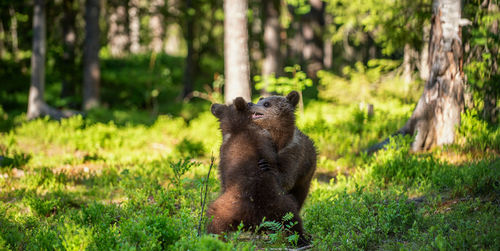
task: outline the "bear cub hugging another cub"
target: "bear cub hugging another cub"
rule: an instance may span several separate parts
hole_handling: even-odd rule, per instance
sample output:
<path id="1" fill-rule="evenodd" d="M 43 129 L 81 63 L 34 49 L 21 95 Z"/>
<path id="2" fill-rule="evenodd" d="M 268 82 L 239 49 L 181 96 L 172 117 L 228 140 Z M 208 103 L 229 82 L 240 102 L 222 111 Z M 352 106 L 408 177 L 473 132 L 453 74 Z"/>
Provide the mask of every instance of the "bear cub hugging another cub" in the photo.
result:
<path id="1" fill-rule="evenodd" d="M 297 92 L 292 92 L 286 98 L 277 96 L 262 99 L 256 104 L 248 104 L 241 98 L 236 98 L 232 105 L 213 104 L 212 113 L 219 119 L 223 140 L 220 151 L 220 162 L 219 167 L 222 194 L 209 206 L 208 215 L 212 220 L 208 227 L 208 232 L 217 234 L 234 230 L 242 222 L 247 227 L 255 227 L 259 225 L 264 217 L 268 220 L 280 222 L 286 213 L 291 212 L 294 216 L 291 222 L 297 222 L 291 230 L 300 234 L 299 244 L 303 245 L 307 243 L 304 233 L 299 213 L 309 189 L 310 182 L 316 166 L 316 152 L 311 140 L 296 128 L 294 112 L 299 97 Z"/>

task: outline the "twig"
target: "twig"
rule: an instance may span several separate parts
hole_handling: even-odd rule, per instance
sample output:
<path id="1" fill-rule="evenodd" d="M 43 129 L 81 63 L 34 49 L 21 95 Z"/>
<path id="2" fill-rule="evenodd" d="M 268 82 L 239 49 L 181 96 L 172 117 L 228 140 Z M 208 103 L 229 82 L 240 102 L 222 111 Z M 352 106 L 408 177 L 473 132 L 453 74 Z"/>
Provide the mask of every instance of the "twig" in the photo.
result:
<path id="1" fill-rule="evenodd" d="M 214 163 L 214 159 L 213 152 L 211 156 L 211 161 L 207 175 L 205 182 L 205 192 L 203 196 L 203 189 L 200 191 L 202 191 L 201 210 L 199 222 L 198 227 L 198 236 L 202 235 L 201 234 L 201 227 L 203 219 L 204 209 L 206 201 L 206 199 L 208 191 L 208 186 L 210 174 L 212 168 Z"/>

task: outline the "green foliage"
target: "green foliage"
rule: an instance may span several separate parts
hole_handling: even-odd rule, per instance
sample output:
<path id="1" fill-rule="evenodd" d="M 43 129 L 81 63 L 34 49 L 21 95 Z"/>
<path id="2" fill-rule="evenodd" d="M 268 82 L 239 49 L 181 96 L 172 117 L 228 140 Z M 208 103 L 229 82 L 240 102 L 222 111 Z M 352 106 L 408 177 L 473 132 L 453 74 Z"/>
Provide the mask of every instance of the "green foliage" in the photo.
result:
<path id="1" fill-rule="evenodd" d="M 431 1 L 427 0 L 421 1 L 389 1 L 379 0 L 359 1 L 337 0 L 327 0 L 326 12 L 333 16 L 333 24 L 327 28 L 333 43 L 340 43 L 347 41 L 357 46 L 368 43 L 369 37 L 381 46 L 383 54 L 390 55 L 403 48 L 405 43 L 413 44 L 416 49 L 422 42 L 423 27 L 430 19 L 430 9 Z"/>
<path id="2" fill-rule="evenodd" d="M 300 93 L 307 87 L 312 87 L 312 80 L 307 77 L 306 73 L 304 73 L 299 65 L 295 65 L 293 66 L 288 66 L 284 68 L 285 73 L 286 73 L 292 77 L 285 76 L 276 78 L 274 75 L 268 76 L 260 76 L 258 75 L 254 76 L 254 81 L 256 82 L 255 87 L 258 90 L 265 89 L 269 92 L 274 92 L 280 95 L 285 95 L 292 91 L 297 91 Z"/>
<path id="3" fill-rule="evenodd" d="M 270 244 L 282 243 L 294 246 L 296 246 L 299 239 L 299 234 L 291 230 L 298 223 L 291 221 L 294 217 L 293 213 L 290 212 L 282 216 L 282 222 L 272 221 L 267 221 L 263 218 L 263 222 L 259 225 L 259 229 L 263 229 L 271 231 L 271 233 L 268 233 L 269 241 Z"/>

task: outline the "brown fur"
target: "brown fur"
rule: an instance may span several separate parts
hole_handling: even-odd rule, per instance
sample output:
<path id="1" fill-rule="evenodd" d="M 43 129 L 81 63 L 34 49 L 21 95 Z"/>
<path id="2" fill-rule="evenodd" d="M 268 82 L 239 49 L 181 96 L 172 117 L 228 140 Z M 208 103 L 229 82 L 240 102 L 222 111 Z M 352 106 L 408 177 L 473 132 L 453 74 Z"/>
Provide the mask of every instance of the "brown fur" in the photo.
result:
<path id="1" fill-rule="evenodd" d="M 290 211 L 295 215 L 292 221 L 299 222 L 292 230 L 303 236 L 303 230 L 298 208 L 294 199 L 289 195 L 285 195 L 279 184 L 276 167 L 277 155 L 269 134 L 252 123 L 247 104 L 242 98 L 237 98 L 231 106 L 216 104 L 212 105 L 212 112 L 219 120 L 223 137 L 223 141 L 220 151 L 220 162 L 219 166 L 222 190 L 222 194 L 209 206 L 208 215 L 212 220 L 207 229 L 209 233 L 219 234 L 223 232 L 234 231 L 241 222 L 248 228 L 257 227 L 264 217 L 268 220 L 281 221 L 283 216 Z M 265 170 L 258 167 L 258 159 L 266 159 L 270 165 L 271 169 Z"/>
<path id="2" fill-rule="evenodd" d="M 253 115 L 253 122 L 270 133 L 273 140 L 277 147 L 278 157 L 278 168 L 280 180 L 283 189 L 293 195 L 297 202 L 300 210 L 307 196 L 312 178 L 316 168 L 316 163 L 317 153 L 312 141 L 295 126 L 295 108 L 299 100 L 299 94 L 293 91 L 285 97 L 279 96 L 273 96 L 260 99 L 257 104 L 250 104 L 250 110 Z"/>

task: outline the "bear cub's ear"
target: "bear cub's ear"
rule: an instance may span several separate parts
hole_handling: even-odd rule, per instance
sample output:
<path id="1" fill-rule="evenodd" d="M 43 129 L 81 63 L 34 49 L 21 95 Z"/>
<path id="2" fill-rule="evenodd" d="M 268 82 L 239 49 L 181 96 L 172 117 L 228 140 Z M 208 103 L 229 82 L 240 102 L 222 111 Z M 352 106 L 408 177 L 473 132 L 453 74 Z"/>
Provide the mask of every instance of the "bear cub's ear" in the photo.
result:
<path id="1" fill-rule="evenodd" d="M 221 118 L 224 112 L 227 107 L 227 106 L 222 104 L 218 104 L 214 103 L 216 104 L 212 104 L 211 109 L 212 114 L 216 117 L 219 118 Z"/>
<path id="2" fill-rule="evenodd" d="M 238 111 L 246 111 L 248 108 L 247 102 L 241 97 L 238 97 L 233 100 L 233 103 Z"/>
<path id="3" fill-rule="evenodd" d="M 300 97 L 298 92 L 297 91 L 293 91 L 289 93 L 286 97 L 287 101 L 295 108 L 299 101 Z"/>

